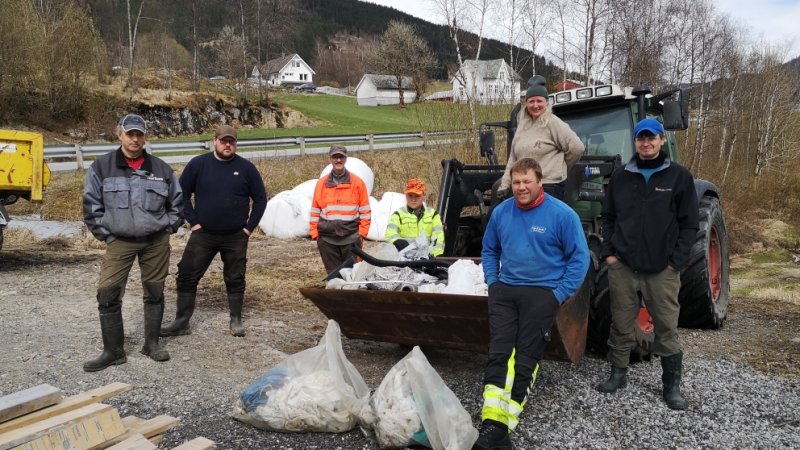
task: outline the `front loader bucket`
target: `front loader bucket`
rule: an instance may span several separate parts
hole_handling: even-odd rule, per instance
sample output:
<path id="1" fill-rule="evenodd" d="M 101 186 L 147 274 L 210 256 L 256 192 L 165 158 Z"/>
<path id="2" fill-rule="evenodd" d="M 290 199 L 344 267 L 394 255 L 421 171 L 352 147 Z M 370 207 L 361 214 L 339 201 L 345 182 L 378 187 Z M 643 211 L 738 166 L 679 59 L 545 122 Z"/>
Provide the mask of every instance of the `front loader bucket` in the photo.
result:
<path id="1" fill-rule="evenodd" d="M 330 319 L 337 320 L 344 335 L 351 339 L 361 339 L 427 347 L 449 348 L 481 353 L 488 352 L 489 334 L 487 296 L 478 296 L 368 290 L 341 290 L 317 288 L 301 288 L 300 292 L 309 299 Z M 585 282 L 580 291 L 561 306 L 552 329 L 552 339 L 546 348 L 544 359 L 579 362 L 585 349 L 589 303 L 589 287 Z"/>

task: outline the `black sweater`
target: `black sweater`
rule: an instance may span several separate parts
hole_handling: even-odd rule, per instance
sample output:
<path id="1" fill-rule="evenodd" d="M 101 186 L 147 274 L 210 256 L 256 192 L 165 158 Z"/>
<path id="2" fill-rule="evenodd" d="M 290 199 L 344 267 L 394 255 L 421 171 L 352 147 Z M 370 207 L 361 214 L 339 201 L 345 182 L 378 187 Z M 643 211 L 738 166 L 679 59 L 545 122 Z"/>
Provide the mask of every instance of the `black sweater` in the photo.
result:
<path id="1" fill-rule="evenodd" d="M 214 234 L 230 234 L 246 228 L 251 231 L 258 225 L 265 211 L 267 202 L 267 193 L 260 174 L 251 162 L 237 155 L 229 161 L 221 161 L 216 159 L 213 151 L 194 158 L 188 163 L 180 177 L 180 181 L 184 197 L 184 217 L 193 226 L 199 223 L 204 231 Z M 252 198 L 252 212 L 249 204 Z M 190 200 L 194 193 L 194 203 Z"/>

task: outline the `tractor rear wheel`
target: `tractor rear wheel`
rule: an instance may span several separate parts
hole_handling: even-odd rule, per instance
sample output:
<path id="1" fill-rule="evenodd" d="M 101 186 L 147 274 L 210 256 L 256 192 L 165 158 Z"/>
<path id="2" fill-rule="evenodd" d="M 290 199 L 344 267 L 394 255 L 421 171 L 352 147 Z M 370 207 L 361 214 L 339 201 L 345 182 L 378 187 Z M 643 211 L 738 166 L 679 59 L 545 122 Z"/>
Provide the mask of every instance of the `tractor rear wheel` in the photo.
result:
<path id="1" fill-rule="evenodd" d="M 729 299 L 729 259 L 728 236 L 719 199 L 705 195 L 700 201 L 699 229 L 690 253 L 689 263 L 680 275 L 682 284 L 679 296 L 680 307 L 679 326 L 684 327 L 716 329 L 722 327 L 726 318 Z"/>
<path id="2" fill-rule="evenodd" d="M 590 308 L 587 338 L 587 346 L 589 350 L 601 356 L 605 356 L 608 352 L 608 341 L 612 319 L 610 308 L 610 293 L 608 279 L 608 268 L 605 261 L 601 261 L 596 275 L 592 301 Z M 646 308 L 642 307 L 637 318 L 637 323 L 635 329 L 635 335 L 636 343 L 631 352 L 630 359 L 632 363 L 651 359 L 652 347 L 654 338 L 652 320 Z"/>

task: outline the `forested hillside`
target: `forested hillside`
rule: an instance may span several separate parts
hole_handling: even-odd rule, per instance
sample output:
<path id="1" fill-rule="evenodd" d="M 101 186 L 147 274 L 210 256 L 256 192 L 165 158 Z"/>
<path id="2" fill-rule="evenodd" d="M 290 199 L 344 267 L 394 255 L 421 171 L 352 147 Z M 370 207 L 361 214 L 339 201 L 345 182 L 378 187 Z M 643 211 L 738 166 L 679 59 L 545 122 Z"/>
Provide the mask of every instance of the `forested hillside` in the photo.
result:
<path id="1" fill-rule="evenodd" d="M 377 39 L 386 29 L 391 20 L 409 23 L 427 43 L 437 58 L 438 64 L 431 77 L 441 79 L 447 79 L 448 67 L 456 63 L 455 47 L 445 27 L 422 20 L 394 9 L 355 0 L 250 0 L 241 2 L 220 0 L 172 0 L 168 1 L 144 1 L 137 30 L 142 40 L 139 64 L 146 65 L 152 54 L 157 54 L 166 41 L 175 41 L 186 52 L 181 59 L 186 65 L 191 63 L 187 58 L 196 44 L 199 48 L 199 71 L 206 76 L 224 71 L 214 53 L 212 43 L 219 40 L 223 29 L 227 26 L 240 32 L 243 21 L 249 56 L 254 64 L 290 53 L 298 53 L 309 63 L 314 64 L 321 49 L 329 48 L 344 35 L 369 40 Z M 110 52 L 113 65 L 127 66 L 129 33 L 128 28 L 127 3 L 123 0 L 81 0 L 88 8 L 95 25 Z M 484 38 L 480 59 L 510 58 L 508 44 Z M 527 50 L 515 47 L 515 57 L 519 59 L 518 70 L 525 79 L 531 75 L 530 61 L 531 53 Z M 462 53 L 473 59 L 477 46 L 477 36 L 466 32 L 462 42 Z M 556 74 L 556 67 L 537 56 L 537 71 L 546 75 Z M 140 0 L 131 0 L 131 12 L 134 22 Z"/>

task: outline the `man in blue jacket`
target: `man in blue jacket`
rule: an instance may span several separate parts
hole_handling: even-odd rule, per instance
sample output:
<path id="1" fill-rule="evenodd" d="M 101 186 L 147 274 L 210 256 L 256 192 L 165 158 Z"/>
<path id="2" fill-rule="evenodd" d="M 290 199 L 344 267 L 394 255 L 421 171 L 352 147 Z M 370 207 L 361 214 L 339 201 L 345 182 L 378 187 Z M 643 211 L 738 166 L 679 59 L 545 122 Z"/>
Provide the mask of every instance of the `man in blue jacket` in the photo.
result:
<path id="1" fill-rule="evenodd" d="M 138 258 L 143 288 L 145 341 L 141 352 L 156 361 L 166 361 L 171 357 L 159 344 L 159 334 L 164 306 L 164 283 L 167 275 L 170 255 L 169 235 L 177 230 L 183 222 L 183 196 L 176 175 L 170 166 L 160 159 L 145 152 L 146 122 L 138 115 L 130 114 L 121 118 L 116 131 L 121 144 L 119 148 L 100 157 L 92 163 L 86 174 L 83 202 L 84 220 L 88 228 L 97 239 L 107 244 L 99 279 L 97 297 L 104 350 L 99 357 L 86 362 L 82 367 L 89 372 L 100 371 L 110 366 L 125 363 L 123 320 L 121 308 L 128 276 L 134 261 Z"/>
<path id="2" fill-rule="evenodd" d="M 608 273 L 612 322 L 610 333 L 608 359 L 612 367 L 609 379 L 596 387 L 603 393 L 612 393 L 626 386 L 630 352 L 635 344 L 636 318 L 640 309 L 639 292 L 653 320 L 654 330 L 653 353 L 661 357 L 662 370 L 663 398 L 670 409 L 685 409 L 687 404 L 680 391 L 682 364 L 682 352 L 677 337 L 679 309 L 680 271 L 687 265 L 690 251 L 697 234 L 699 212 L 693 177 L 687 169 L 672 161 L 661 149 L 666 142 L 664 127 L 656 119 L 648 118 L 638 122 L 634 130 L 636 153 L 626 165 L 618 169 L 612 174 L 603 205 L 603 246 L 601 254 L 608 266 Z"/>
<path id="3" fill-rule="evenodd" d="M 232 336 L 245 336 L 242 320 L 248 240 L 251 233 L 259 223 L 266 209 L 267 193 L 260 174 L 252 162 L 237 155 L 237 132 L 232 126 L 222 125 L 216 131 L 214 139 L 214 151 L 195 157 L 188 163 L 180 177 L 184 198 L 185 216 L 191 227 L 192 233 L 178 265 L 177 283 L 177 308 L 175 321 L 161 329 L 161 336 L 190 335 L 189 321 L 194 311 L 198 283 L 208 268 L 215 255 L 219 252 L 223 265 L 223 276 L 226 287 L 230 313 L 230 329 Z"/>
<path id="4" fill-rule="evenodd" d="M 522 158 L 510 167 L 512 198 L 507 199 L 494 209 L 483 238 L 482 261 L 485 280 L 489 288 L 489 314 L 490 336 L 489 357 L 485 373 L 481 431 L 473 449 L 513 449 L 509 435 L 516 427 L 528 393 L 533 386 L 558 308 L 579 289 L 586 275 L 590 261 L 589 250 L 579 217 L 568 205 L 543 192 L 541 167 L 533 158 Z"/>

